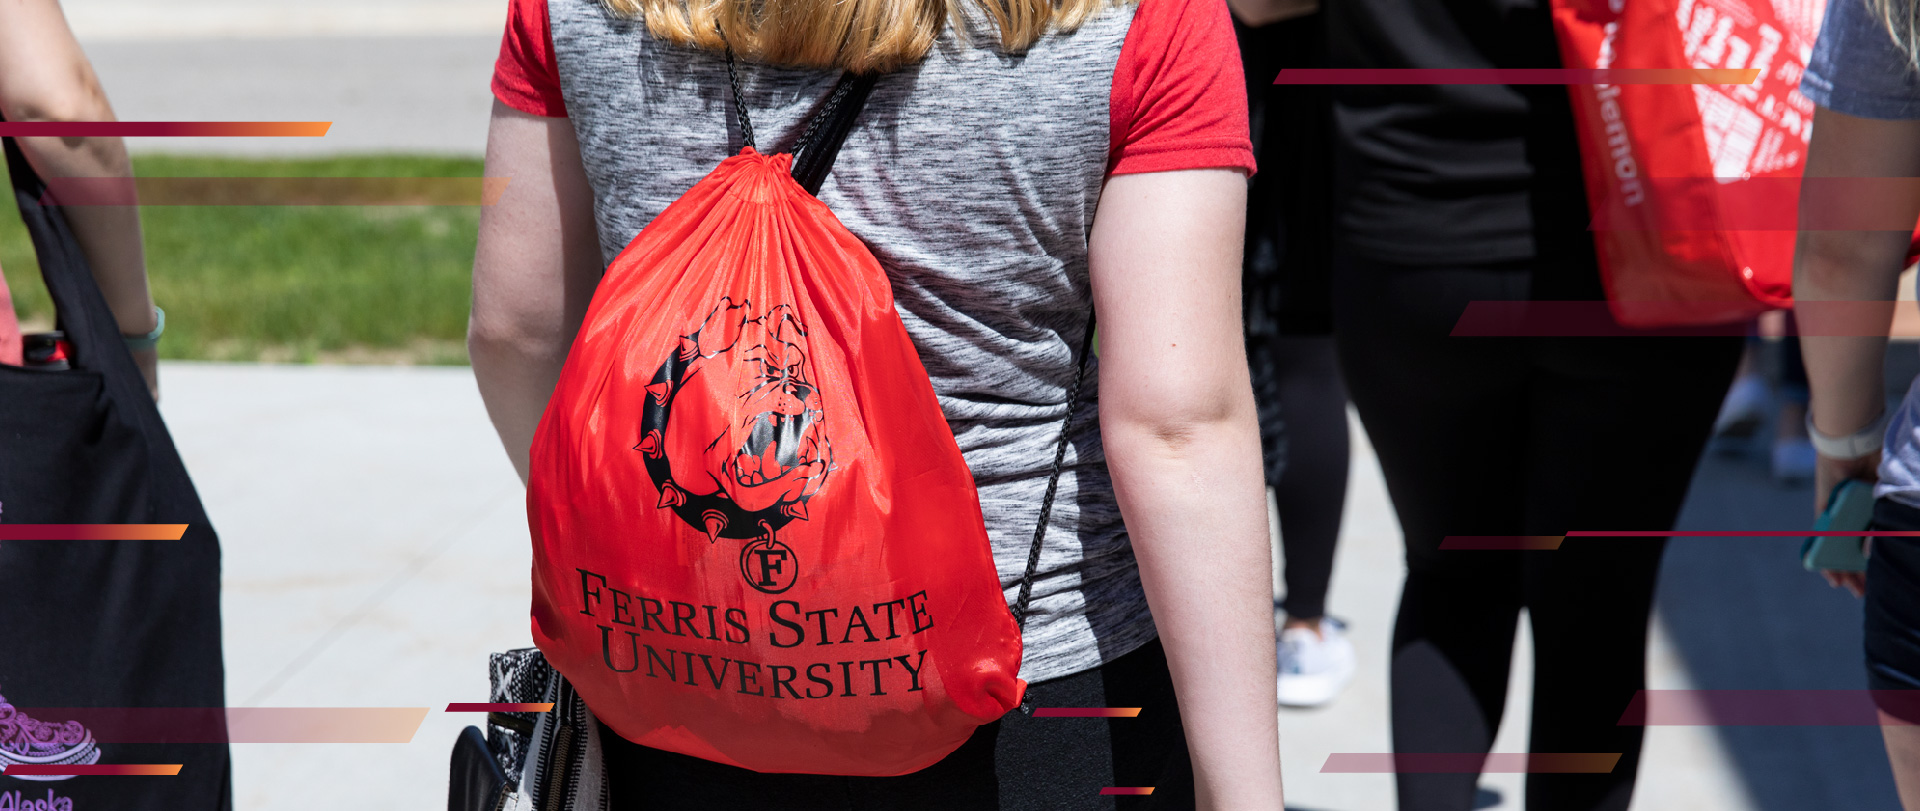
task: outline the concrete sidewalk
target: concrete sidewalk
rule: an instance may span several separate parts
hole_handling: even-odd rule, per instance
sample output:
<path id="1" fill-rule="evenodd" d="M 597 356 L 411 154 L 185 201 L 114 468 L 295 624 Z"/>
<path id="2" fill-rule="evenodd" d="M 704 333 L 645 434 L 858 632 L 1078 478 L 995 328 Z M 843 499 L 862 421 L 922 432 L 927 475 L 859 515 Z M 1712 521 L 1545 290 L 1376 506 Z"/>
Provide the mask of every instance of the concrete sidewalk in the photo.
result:
<path id="1" fill-rule="evenodd" d="M 236 807 L 248 811 L 301 811 L 346 808 L 414 810 L 445 806 L 448 755 L 457 730 L 477 719 L 440 711 L 450 702 L 487 700 L 487 653 L 531 644 L 527 623 L 529 548 L 520 484 L 497 445 L 467 369 L 224 366 L 168 363 L 163 372 L 164 412 L 223 541 L 227 695 L 234 706 L 431 707 L 412 744 L 234 744 Z"/>
<path id="2" fill-rule="evenodd" d="M 169 363 L 164 368 L 165 411 L 223 539 L 229 702 L 241 706 L 409 706 L 434 708 L 412 743 L 401 745 L 235 745 L 237 806 L 245 811 L 316 811 L 329 808 L 420 809 L 443 805 L 447 757 L 455 732 L 475 719 L 440 712 L 448 702 L 485 700 L 487 652 L 526 645 L 528 544 L 519 486 L 495 440 L 467 369 L 459 368 L 291 367 Z M 1663 581 L 1651 672 L 1653 687 L 1859 687 L 1858 606 L 1797 569 L 1789 545 L 1741 540 L 1675 543 Z M 1383 811 L 1394 807 L 1390 776 L 1318 773 L 1331 752 L 1388 752 L 1385 659 L 1400 575 L 1398 532 L 1370 448 L 1356 431 L 1352 488 L 1329 608 L 1350 622 L 1361 660 L 1358 681 L 1330 708 L 1281 714 L 1290 806 L 1303 811 Z M 1745 728 L 1653 727 L 1635 810 L 1718 811 L 1893 808 L 1890 779 L 1873 728 Z M 1803 492 L 1776 490 L 1749 462 L 1715 456 L 1704 463 L 1683 522 L 1694 528 L 1790 528 L 1805 518 Z M 1524 752 L 1528 661 L 1523 633 L 1512 700 L 1496 751 Z M 1496 774 L 1483 781 L 1484 808 L 1520 809 L 1521 780 Z"/>

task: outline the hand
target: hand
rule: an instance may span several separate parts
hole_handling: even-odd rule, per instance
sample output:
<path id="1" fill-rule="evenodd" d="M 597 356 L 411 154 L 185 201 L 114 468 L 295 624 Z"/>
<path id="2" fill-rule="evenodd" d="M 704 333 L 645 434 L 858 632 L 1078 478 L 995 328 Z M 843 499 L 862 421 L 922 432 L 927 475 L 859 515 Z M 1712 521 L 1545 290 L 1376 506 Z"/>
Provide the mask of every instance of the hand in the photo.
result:
<path id="1" fill-rule="evenodd" d="M 1835 486 L 1848 479 L 1858 479 L 1868 482 L 1876 482 L 1881 453 L 1877 451 L 1853 460 L 1836 460 L 1823 455 L 1817 457 L 1815 475 L 1815 514 L 1825 513 L 1828 499 Z M 1865 588 L 1865 572 L 1822 570 L 1821 574 L 1830 586 L 1844 588 L 1857 597 L 1863 596 Z M 1866 538 L 1863 544 L 1863 552 L 1871 554 L 1871 538 Z"/>
<path id="2" fill-rule="evenodd" d="M 1844 571 L 1822 570 L 1821 574 L 1830 586 L 1844 588 L 1857 598 L 1864 597 L 1866 579 L 1864 571 Z M 1871 555 L 1872 537 L 1863 539 L 1862 551 L 1864 555 Z"/>
<path id="3" fill-rule="evenodd" d="M 1870 483 L 1877 483 L 1877 474 L 1881 459 L 1881 451 L 1875 451 L 1865 456 L 1852 460 L 1839 460 L 1820 455 L 1816 460 L 1814 489 L 1816 516 L 1825 512 L 1828 500 L 1835 486 L 1848 479 L 1858 479 Z"/>
<path id="4" fill-rule="evenodd" d="M 157 374 L 157 350 L 153 348 L 130 350 L 134 361 L 141 373 L 151 396 L 157 402 L 159 398 L 159 388 Z"/>

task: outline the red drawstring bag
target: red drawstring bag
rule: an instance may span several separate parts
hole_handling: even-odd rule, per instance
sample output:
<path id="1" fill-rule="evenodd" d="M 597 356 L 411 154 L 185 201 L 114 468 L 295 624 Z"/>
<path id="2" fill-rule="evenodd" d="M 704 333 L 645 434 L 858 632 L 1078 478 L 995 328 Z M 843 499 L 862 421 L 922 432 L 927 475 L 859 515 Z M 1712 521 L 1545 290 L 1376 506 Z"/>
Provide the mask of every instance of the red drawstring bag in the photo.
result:
<path id="1" fill-rule="evenodd" d="M 1798 187 L 1812 125 L 1813 103 L 1798 93 L 1798 84 L 1818 31 L 1824 0 L 1553 0 L 1553 17 L 1564 64 L 1573 69 L 1757 69 L 1759 80 L 1752 85 L 1594 84 L 1570 86 L 1601 270 L 1614 316 L 1625 326 L 1654 327 L 1726 323 L 1790 305 Z"/>
<path id="2" fill-rule="evenodd" d="M 1001 590 L 973 482 L 894 304 L 888 277 L 869 250 L 790 174 L 794 155 L 756 153 L 742 109 L 747 148 L 721 163 L 649 224 L 607 268 L 532 443 L 528 504 L 534 551 L 533 634 L 539 647 L 603 722 L 631 742 L 764 772 L 894 776 L 929 767 L 1022 700 L 1020 633 Z M 823 142 L 835 150 L 852 118 L 836 100 L 823 118 L 845 122 Z"/>

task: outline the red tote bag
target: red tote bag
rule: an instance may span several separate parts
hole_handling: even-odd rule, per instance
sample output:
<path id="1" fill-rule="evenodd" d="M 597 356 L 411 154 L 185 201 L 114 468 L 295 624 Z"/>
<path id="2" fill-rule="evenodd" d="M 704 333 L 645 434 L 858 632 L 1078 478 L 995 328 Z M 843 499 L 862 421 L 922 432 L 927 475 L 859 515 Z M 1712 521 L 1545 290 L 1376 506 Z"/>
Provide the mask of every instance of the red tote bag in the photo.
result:
<path id="1" fill-rule="evenodd" d="M 1612 312 L 1621 324 L 1637 328 L 1700 325 L 1739 321 L 1770 309 L 1790 306 L 1796 204 L 1814 107 L 1797 89 L 1818 30 L 1825 0 L 1553 0 L 1553 16 L 1564 65 L 1575 69 L 1754 69 L 1760 76 L 1752 85 L 1590 84 L 1570 87 L 1599 261 Z"/>
<path id="2" fill-rule="evenodd" d="M 603 722 L 632 742 L 764 772 L 895 776 L 930 766 L 1021 701 L 1019 630 L 1001 590 L 973 481 L 895 307 L 888 277 L 871 252 L 789 174 L 793 155 L 761 155 L 750 147 L 726 160 L 655 218 L 607 268 L 533 441 L 528 506 L 534 545 L 533 638 Z"/>

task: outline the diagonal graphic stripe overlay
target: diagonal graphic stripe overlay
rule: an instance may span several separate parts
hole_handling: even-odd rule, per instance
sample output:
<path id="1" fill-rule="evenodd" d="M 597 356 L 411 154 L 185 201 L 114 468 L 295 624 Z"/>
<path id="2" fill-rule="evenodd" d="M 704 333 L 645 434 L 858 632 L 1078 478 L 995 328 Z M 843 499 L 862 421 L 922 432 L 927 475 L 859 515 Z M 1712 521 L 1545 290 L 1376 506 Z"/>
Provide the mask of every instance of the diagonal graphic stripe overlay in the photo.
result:
<path id="1" fill-rule="evenodd" d="M 1150 795 L 1154 792 L 1154 787 L 1104 787 L 1099 793 L 1102 795 L 1132 795 L 1137 796 L 1146 795 Z"/>
<path id="2" fill-rule="evenodd" d="M 76 722 L 90 731 L 96 741 L 105 744 L 220 743 L 410 743 L 430 708 L 304 707 L 155 708 L 49 707 L 18 707 L 20 713 L 45 722 Z"/>
<path id="3" fill-rule="evenodd" d="M 1555 535 L 1529 536 L 1458 536 L 1450 535 L 1444 537 L 1439 548 L 1443 550 L 1502 550 L 1547 551 L 1558 549 L 1565 536 Z"/>
<path id="4" fill-rule="evenodd" d="M 1738 530 L 1715 531 L 1707 530 L 1672 530 L 1668 531 L 1569 531 L 1565 537 L 1800 537 L 1816 536 L 1837 537 L 1920 537 L 1920 531 L 1863 530 L 1859 531 L 1829 530 L 1778 530 L 1772 531 Z"/>
<path id="5" fill-rule="evenodd" d="M 445 712 L 513 712 L 536 713 L 550 712 L 555 704 L 549 703 L 462 703 L 457 702 L 447 704 Z"/>
<path id="6" fill-rule="evenodd" d="M 0 524 L 0 540 L 180 540 L 188 525 L 184 524 Z"/>
<path id="7" fill-rule="evenodd" d="M 0 774 L 21 778 L 30 776 L 49 777 L 92 776 L 176 776 L 182 768 L 182 764 L 13 764 L 0 769 Z"/>
<path id="8" fill-rule="evenodd" d="M 1756 69 L 1576 69 L 1364 69 L 1342 68 L 1290 68 L 1281 70 L 1274 83 L 1284 85 L 1751 85 L 1757 81 L 1760 71 Z"/>
<path id="9" fill-rule="evenodd" d="M 1636 694 L 1617 723 L 1622 726 L 1858 726 L 1911 725 L 1901 718 L 1920 718 L 1920 690 L 1644 690 Z"/>
<path id="10" fill-rule="evenodd" d="M 1034 708 L 1033 717 L 1082 717 L 1105 718 L 1135 718 L 1141 713 L 1142 708 L 1135 707 L 1129 708 L 1115 707 L 1107 708 L 1085 707 L 1066 707 L 1062 708 Z"/>
<path id="11" fill-rule="evenodd" d="M 47 187 L 42 203 L 65 206 L 285 206 L 295 205 L 336 206 L 411 205 L 486 206 L 496 203 L 509 185 L 509 177 L 72 177 L 46 179 Z"/>
<path id="12" fill-rule="evenodd" d="M 0 136 L 15 137 L 321 137 L 327 134 L 332 122 L 212 122 L 208 121 L 146 122 L 113 122 L 0 122 Z"/>
<path id="13" fill-rule="evenodd" d="M 1555 536 L 1445 536 L 1439 548 L 1443 550 L 1502 550 L 1549 551 L 1558 549 L 1566 538 L 1600 537 L 1617 538 L 1644 538 L 1687 537 L 1724 538 L 1741 537 L 1770 538 L 1785 537 L 1802 538 L 1812 536 L 1835 537 L 1920 537 L 1920 531 L 1863 530 L 1859 531 L 1825 530 L 1821 531 L 1801 530 L 1770 531 L 1748 530 L 1706 531 L 1667 530 L 1663 531 L 1572 531 Z"/>
<path id="14" fill-rule="evenodd" d="M 1522 773 L 1533 774 L 1603 774 L 1612 772 L 1622 755 L 1613 753 L 1331 753 L 1322 767 L 1320 773 L 1375 774 L 1395 773 L 1432 774 Z"/>
<path id="15" fill-rule="evenodd" d="M 1621 326 L 1614 317 L 1615 308 L 1649 318 L 1660 318 L 1675 322 L 1713 315 L 1726 301 L 1502 301 L 1481 300 L 1468 302 L 1450 333 L 1450 337 L 1662 337 L 1745 336 L 1750 328 L 1745 320 L 1692 326 L 1637 329 Z M 1825 337 L 1889 337 L 1888 325 L 1900 303 L 1884 301 L 1798 301 L 1791 305 L 1796 316 L 1789 334 Z M 1911 328 L 1896 323 L 1890 337 L 1903 338 L 1920 337 Z"/>
<path id="16" fill-rule="evenodd" d="M 1649 198 L 1669 204 L 1649 206 L 1604 206 L 1594 210 L 1589 227 L 1591 231 L 1896 231 L 1912 233 L 1914 222 L 1903 222 L 1902 203 L 1920 192 L 1920 177 L 1737 177 L 1739 176 L 1640 177 Z"/>

